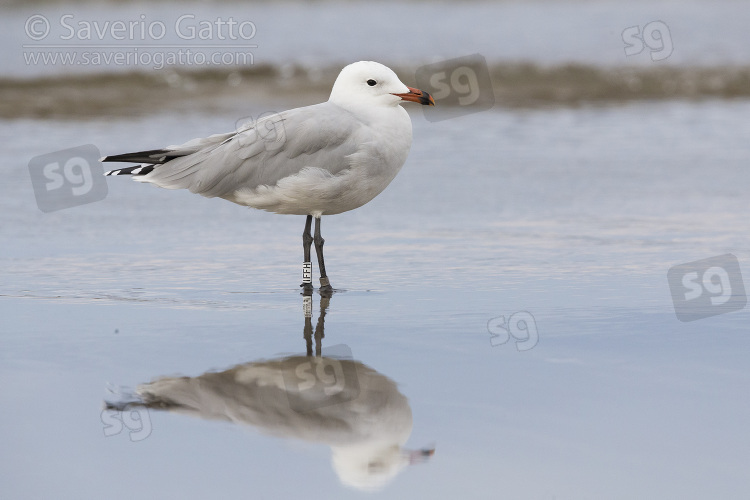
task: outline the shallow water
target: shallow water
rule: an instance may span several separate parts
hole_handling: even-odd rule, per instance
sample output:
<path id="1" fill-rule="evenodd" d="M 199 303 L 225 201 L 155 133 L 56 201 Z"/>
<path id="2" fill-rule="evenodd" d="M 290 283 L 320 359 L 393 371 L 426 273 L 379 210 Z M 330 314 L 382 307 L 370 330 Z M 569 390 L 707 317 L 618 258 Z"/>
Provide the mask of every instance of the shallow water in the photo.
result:
<path id="1" fill-rule="evenodd" d="M 746 210 L 749 101 L 672 102 L 509 112 L 498 109 L 432 124 L 413 109 L 414 144 L 406 166 L 384 193 L 356 212 L 323 218 L 327 268 L 336 292 L 326 310 L 322 347 L 348 351 L 381 381 L 391 379 L 408 402 L 412 428 L 401 446 L 411 450 L 435 447 L 434 457 L 399 471 L 368 497 L 409 498 L 500 498 L 743 498 L 750 489 L 746 471 L 750 446 L 745 424 L 750 415 L 746 389 L 750 380 L 746 309 L 684 324 L 676 318 L 666 274 L 670 266 L 732 252 L 743 264 L 750 256 Z M 234 127 L 235 115 L 159 114 L 138 120 L 0 121 L 0 135 L 6 146 L 5 180 L 0 187 L 0 319 L 1 438 L 5 445 L 0 456 L 4 494 L 11 498 L 91 497 L 130 498 L 139 494 L 168 498 L 243 497 L 362 497 L 332 461 L 331 447 L 354 442 L 350 430 L 327 438 L 300 440 L 299 433 L 316 431 L 309 419 L 292 431 L 250 425 L 238 415 L 220 422 L 154 409 L 102 415 L 103 401 L 126 400 L 131 389 L 161 377 L 199 375 L 307 352 L 306 331 L 320 331 L 321 298 L 316 293 L 308 305 L 299 294 L 302 217 L 280 216 L 109 177 L 106 200 L 46 214 L 37 209 L 26 164 L 32 156 L 89 142 L 107 154 L 171 143 Z M 358 418 L 341 421 L 354 428 L 387 418 L 408 429 L 408 411 L 376 404 Z M 500 316 L 518 328 L 504 345 L 497 336 Z M 536 344 L 515 316 L 539 334 Z M 242 115 L 258 114 L 261 105 L 250 104 Z M 313 316 L 306 327 L 305 306 Z"/>

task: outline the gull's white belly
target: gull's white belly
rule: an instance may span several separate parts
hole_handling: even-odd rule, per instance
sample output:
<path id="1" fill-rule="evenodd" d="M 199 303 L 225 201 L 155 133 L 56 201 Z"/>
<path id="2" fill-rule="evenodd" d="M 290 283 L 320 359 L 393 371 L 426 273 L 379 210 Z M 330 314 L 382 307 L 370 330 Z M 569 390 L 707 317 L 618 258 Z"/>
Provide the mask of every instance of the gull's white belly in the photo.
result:
<path id="1" fill-rule="evenodd" d="M 243 205 L 272 212 L 283 214 L 312 215 L 316 216 L 336 214 L 355 209 L 367 203 L 384 190 L 399 171 L 400 167 L 381 172 L 375 175 L 369 175 L 366 169 L 356 166 L 334 175 L 323 169 L 315 167 L 306 167 L 297 174 L 282 179 L 274 186 L 263 185 L 253 189 L 241 188 L 225 199 Z"/>

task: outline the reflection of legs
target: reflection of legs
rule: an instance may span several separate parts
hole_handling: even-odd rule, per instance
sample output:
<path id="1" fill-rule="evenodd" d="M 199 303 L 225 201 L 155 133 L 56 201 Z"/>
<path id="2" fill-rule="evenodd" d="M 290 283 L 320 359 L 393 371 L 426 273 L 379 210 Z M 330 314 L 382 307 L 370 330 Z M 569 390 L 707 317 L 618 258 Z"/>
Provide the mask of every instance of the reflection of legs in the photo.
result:
<path id="1" fill-rule="evenodd" d="M 307 215 L 305 227 L 303 234 L 303 249 L 304 253 L 303 268 L 303 283 L 300 285 L 303 289 L 303 295 L 307 295 L 311 294 L 313 290 L 312 279 L 311 250 L 311 246 L 313 242 L 313 238 L 311 234 L 312 215 Z"/>
<path id="2" fill-rule="evenodd" d="M 316 327 L 315 332 L 316 356 L 320 357 L 322 349 L 322 340 L 325 336 L 324 335 L 324 324 L 326 311 L 329 305 L 330 301 L 330 297 L 322 296 L 320 304 L 320 313 Z"/>
<path id="3" fill-rule="evenodd" d="M 311 317 L 312 319 L 312 295 L 307 295 L 303 297 L 303 306 L 305 321 L 303 331 L 303 337 L 306 342 L 306 356 L 313 356 L 313 331 Z M 316 325 L 314 334 L 315 342 L 315 356 L 320 357 L 322 353 L 322 339 L 325 337 L 324 332 L 324 324 L 326 312 L 330 302 L 330 297 L 321 297 L 320 308 L 320 314 Z"/>
<path id="4" fill-rule="evenodd" d="M 333 289 L 331 286 L 326 273 L 323 254 L 323 246 L 325 241 L 322 237 L 320 231 L 321 219 L 319 216 L 315 221 L 315 233 L 313 241 L 314 241 L 320 272 L 320 285 L 321 283 L 320 292 L 322 296 L 329 296 L 333 293 Z"/>
<path id="5" fill-rule="evenodd" d="M 311 319 L 312 315 L 312 294 L 306 295 L 303 298 L 303 308 L 305 320 L 303 331 L 303 336 L 306 342 L 306 356 L 313 356 L 312 342 L 313 332 Z"/>

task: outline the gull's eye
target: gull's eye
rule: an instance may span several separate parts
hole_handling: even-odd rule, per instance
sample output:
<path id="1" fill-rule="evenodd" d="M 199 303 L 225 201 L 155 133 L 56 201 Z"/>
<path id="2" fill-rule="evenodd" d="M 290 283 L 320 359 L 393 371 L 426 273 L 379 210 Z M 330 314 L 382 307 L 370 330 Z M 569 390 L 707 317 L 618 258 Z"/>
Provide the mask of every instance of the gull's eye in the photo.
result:
<path id="1" fill-rule="evenodd" d="M 374 86 L 378 83 L 375 80 L 371 79 L 370 78 L 367 82 L 368 85 L 370 86 Z"/>

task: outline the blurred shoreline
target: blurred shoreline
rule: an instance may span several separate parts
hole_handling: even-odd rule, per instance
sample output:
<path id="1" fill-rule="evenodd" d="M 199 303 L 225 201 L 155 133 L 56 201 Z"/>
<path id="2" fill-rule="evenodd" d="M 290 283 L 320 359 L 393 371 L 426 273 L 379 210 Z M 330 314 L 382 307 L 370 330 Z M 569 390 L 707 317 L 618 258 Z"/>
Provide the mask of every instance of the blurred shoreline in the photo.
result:
<path id="1" fill-rule="evenodd" d="M 169 68 L 158 71 L 103 72 L 19 78 L 0 78 L 0 91 L 5 97 L 0 103 L 0 119 L 29 118 L 81 119 L 104 116 L 141 116 L 167 110 L 185 108 L 208 111 L 236 108 L 238 100 L 271 106 L 277 102 L 281 107 L 325 101 L 342 64 L 323 68 L 298 65 L 257 65 L 239 68 L 216 68 L 200 70 Z M 546 66 L 530 63 L 497 63 L 489 66 L 497 106 L 508 108 L 562 107 L 589 104 L 611 105 L 638 100 L 698 100 L 708 98 L 730 99 L 750 97 L 750 66 L 678 67 L 674 66 L 609 68 L 591 65 L 573 64 Z M 414 67 L 392 66 L 407 85 L 415 85 Z"/>
<path id="2" fill-rule="evenodd" d="M 478 54 L 488 66 L 489 79 L 482 87 L 493 86 L 496 107 L 506 108 L 571 107 L 585 105 L 611 106 L 634 101 L 729 99 L 750 97 L 750 45 L 746 44 L 750 7 L 731 0 L 674 2 L 667 0 L 626 2 L 622 0 L 505 1 L 439 2 L 427 10 L 422 0 L 376 4 L 346 0 L 299 2 L 215 0 L 208 3 L 167 0 L 145 3 L 63 0 L 8 9 L 0 19 L 0 42 L 9 49 L 1 53 L 0 118 L 80 119 L 113 116 L 146 116 L 161 112 L 215 112 L 249 107 L 268 112 L 325 101 L 342 66 L 358 60 L 375 60 L 393 68 L 405 84 L 418 87 L 416 72 L 428 65 Z"/>

